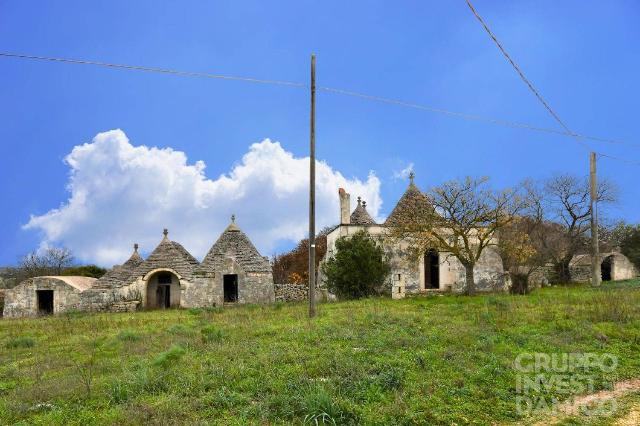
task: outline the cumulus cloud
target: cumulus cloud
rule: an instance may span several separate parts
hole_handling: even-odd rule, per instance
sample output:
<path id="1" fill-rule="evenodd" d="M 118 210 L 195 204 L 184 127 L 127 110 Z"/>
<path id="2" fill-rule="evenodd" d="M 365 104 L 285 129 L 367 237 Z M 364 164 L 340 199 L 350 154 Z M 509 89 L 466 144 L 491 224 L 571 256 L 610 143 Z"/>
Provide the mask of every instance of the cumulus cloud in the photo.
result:
<path id="1" fill-rule="evenodd" d="M 58 244 L 70 248 L 79 259 L 109 266 L 123 262 L 130 255 L 132 243 L 138 242 L 147 253 L 159 243 L 163 227 L 169 228 L 170 238 L 182 244 L 200 260 L 228 224 L 233 213 L 237 216 L 237 223 L 251 238 L 263 255 L 270 255 L 276 246 L 284 241 L 296 241 L 305 237 L 308 229 L 308 158 L 296 158 L 279 144 L 268 139 L 251 145 L 241 161 L 216 179 L 206 178 L 204 161 L 189 164 L 186 153 L 172 149 L 132 145 L 123 131 L 113 130 L 96 135 L 92 142 L 74 147 L 65 160 L 70 169 L 68 188 L 71 197 L 60 206 L 41 215 L 32 216 L 24 228 L 41 232 L 43 245 Z M 316 197 L 317 229 L 337 223 L 339 215 L 338 187 L 342 187 L 352 194 L 367 200 L 371 214 L 376 218 L 382 203 L 379 180 L 372 171 L 364 180 L 347 178 L 320 160 L 316 165 L 317 179 Z"/>
<path id="2" fill-rule="evenodd" d="M 410 173 L 414 171 L 414 163 L 409 163 L 405 168 L 399 171 L 394 171 L 393 173 L 393 177 L 395 180 L 402 179 L 406 179 L 408 178 Z"/>

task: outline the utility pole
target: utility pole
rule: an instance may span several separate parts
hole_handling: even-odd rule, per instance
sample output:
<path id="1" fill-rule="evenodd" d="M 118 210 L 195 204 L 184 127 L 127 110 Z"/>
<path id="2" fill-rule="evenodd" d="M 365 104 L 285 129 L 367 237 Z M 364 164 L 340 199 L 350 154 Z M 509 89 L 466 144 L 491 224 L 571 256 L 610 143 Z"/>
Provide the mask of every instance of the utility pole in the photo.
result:
<path id="1" fill-rule="evenodd" d="M 590 197 L 591 219 L 592 252 L 592 286 L 596 287 L 600 285 L 601 281 L 601 271 L 599 251 L 597 212 L 597 189 L 596 166 L 596 152 L 590 152 Z"/>
<path id="2" fill-rule="evenodd" d="M 315 81 L 315 63 L 316 61 L 315 54 L 311 54 L 311 72 L 310 97 L 311 101 L 310 110 L 310 176 L 309 199 L 309 272 L 308 276 L 309 288 L 308 294 L 309 298 L 309 318 L 315 317 L 316 313 L 316 307 L 315 288 L 316 284 L 315 261 L 315 253 L 316 249 L 315 244 L 315 94 L 316 90 Z"/>

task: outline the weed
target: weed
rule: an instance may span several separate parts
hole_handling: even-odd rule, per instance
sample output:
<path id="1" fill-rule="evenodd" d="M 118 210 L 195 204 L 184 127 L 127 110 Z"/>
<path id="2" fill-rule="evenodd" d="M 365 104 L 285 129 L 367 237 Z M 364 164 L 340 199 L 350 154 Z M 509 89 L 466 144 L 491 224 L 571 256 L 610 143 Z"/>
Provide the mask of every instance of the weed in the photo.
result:
<path id="1" fill-rule="evenodd" d="M 8 349 L 27 348 L 35 347 L 36 341 L 34 338 L 27 336 L 18 336 L 10 338 L 5 344 L 5 347 Z"/>
<path id="2" fill-rule="evenodd" d="M 117 338 L 122 341 L 126 341 L 130 342 L 137 341 L 141 339 L 141 335 L 133 330 L 129 329 L 125 329 L 118 333 Z"/>
<path id="3" fill-rule="evenodd" d="M 179 360 L 186 352 L 183 347 L 178 345 L 174 345 L 168 350 L 159 354 L 153 361 L 153 365 L 161 367 L 165 367 Z"/>
<path id="4" fill-rule="evenodd" d="M 221 341 L 223 337 L 223 333 L 220 329 L 213 325 L 209 325 L 202 328 L 201 331 L 202 343 L 208 343 Z"/>

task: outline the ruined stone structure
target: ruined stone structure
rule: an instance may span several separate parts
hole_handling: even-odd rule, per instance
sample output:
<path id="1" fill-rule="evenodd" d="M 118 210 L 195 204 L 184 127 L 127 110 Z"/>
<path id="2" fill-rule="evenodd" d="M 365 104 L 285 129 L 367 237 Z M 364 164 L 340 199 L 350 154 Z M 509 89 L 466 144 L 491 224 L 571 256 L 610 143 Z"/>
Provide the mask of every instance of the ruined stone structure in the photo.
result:
<path id="1" fill-rule="evenodd" d="M 59 313 L 71 310 L 92 311 L 127 311 L 143 308 L 203 307 L 250 303 L 269 303 L 275 300 L 272 269 L 268 259 L 261 256 L 253 244 L 235 223 L 233 216 L 231 223 L 211 248 L 200 264 L 181 244 L 170 240 L 166 229 L 160 243 L 145 260 L 139 255 L 137 243 L 131 256 L 123 265 L 115 266 L 99 279 L 80 277 L 38 277 L 23 282 L 11 290 L 7 291 L 4 314 L 9 317 L 38 315 L 44 313 Z"/>
<path id="2" fill-rule="evenodd" d="M 5 292 L 5 302 L 3 316 L 8 317 L 15 317 L 29 315 L 61 313 L 74 310 L 79 310 L 83 308 L 82 294 L 96 282 L 95 278 L 84 277 L 54 276 L 45 276 L 28 279 L 24 281 L 17 286 Z"/>
<path id="3" fill-rule="evenodd" d="M 625 280 L 634 278 L 640 275 L 638 270 L 632 262 L 617 249 L 612 252 L 606 253 L 600 253 L 601 273 L 601 279 L 603 282 Z M 591 280 L 592 269 L 591 266 L 592 256 L 588 254 L 575 255 L 570 263 L 569 268 L 572 281 L 577 282 L 586 282 Z"/>
<path id="4" fill-rule="evenodd" d="M 336 240 L 341 237 L 352 235 L 364 229 L 375 238 L 379 239 L 391 264 L 391 272 L 387 285 L 393 298 L 401 298 L 408 294 L 416 294 L 434 291 L 443 291 L 460 292 L 464 290 L 465 282 L 465 268 L 451 253 L 430 249 L 417 259 L 414 255 L 408 242 L 392 240 L 389 236 L 390 227 L 396 223 L 410 207 L 424 209 L 431 208 L 428 199 L 415 184 L 412 175 L 407 189 L 383 224 L 377 224 L 366 210 L 366 203 L 359 198 L 355 209 L 350 215 L 350 194 L 339 188 L 340 210 L 340 223 L 327 235 L 327 250 L 326 259 L 334 253 Z M 507 289 L 508 281 L 505 276 L 500 255 L 491 247 L 487 247 L 474 269 L 477 291 L 502 291 Z M 323 281 L 321 275 L 319 281 Z"/>

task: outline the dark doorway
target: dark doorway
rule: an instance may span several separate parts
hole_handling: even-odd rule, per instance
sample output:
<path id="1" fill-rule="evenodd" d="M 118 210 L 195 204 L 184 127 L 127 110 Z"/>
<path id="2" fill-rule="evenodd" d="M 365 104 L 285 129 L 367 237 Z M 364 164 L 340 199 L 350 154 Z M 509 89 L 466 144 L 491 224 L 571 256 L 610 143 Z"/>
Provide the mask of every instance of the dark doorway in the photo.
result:
<path id="1" fill-rule="evenodd" d="M 170 273 L 159 273 L 158 276 L 158 284 L 171 284 L 172 282 L 172 274 Z"/>
<path id="2" fill-rule="evenodd" d="M 425 254 L 424 259 L 425 285 L 425 289 L 439 289 L 439 256 L 437 250 L 430 250 Z"/>
<path id="3" fill-rule="evenodd" d="M 160 284 L 157 288 L 157 306 L 160 308 L 171 308 L 171 296 L 170 285 L 164 284 Z"/>
<path id="4" fill-rule="evenodd" d="M 54 308 L 54 290 L 37 290 L 36 293 L 37 296 L 38 314 L 43 315 L 48 315 L 53 314 Z"/>
<path id="5" fill-rule="evenodd" d="M 611 281 L 612 277 L 611 275 L 612 269 L 612 261 L 611 257 L 606 257 L 608 258 L 605 258 L 601 265 L 601 275 L 602 281 Z"/>
<path id="6" fill-rule="evenodd" d="M 230 274 L 228 275 L 224 275 L 223 278 L 224 302 L 227 303 L 234 303 L 238 301 L 238 276 L 235 274 Z"/>

